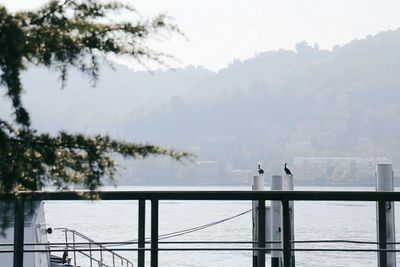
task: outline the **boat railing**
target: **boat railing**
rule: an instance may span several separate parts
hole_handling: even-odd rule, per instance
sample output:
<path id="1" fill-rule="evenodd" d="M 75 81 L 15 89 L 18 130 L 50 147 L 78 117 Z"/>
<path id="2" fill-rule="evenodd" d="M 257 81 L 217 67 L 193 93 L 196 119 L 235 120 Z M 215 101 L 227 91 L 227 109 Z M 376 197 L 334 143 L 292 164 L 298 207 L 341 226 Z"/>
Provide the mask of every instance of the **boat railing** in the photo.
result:
<path id="1" fill-rule="evenodd" d="M 96 266 L 103 267 L 112 267 L 121 266 L 132 267 L 134 266 L 132 262 L 126 258 L 116 253 L 112 250 L 106 247 L 101 243 L 97 242 L 85 235 L 75 230 L 70 229 L 66 228 L 54 228 L 55 231 L 60 231 L 64 232 L 65 244 L 65 248 L 67 252 L 69 251 L 73 252 L 73 260 L 74 266 L 77 266 L 77 253 L 89 259 L 90 267 L 92 267 L 94 262 L 96 262 Z M 87 242 L 77 242 L 77 237 Z M 106 262 L 107 254 L 110 254 L 109 261 Z M 98 257 L 94 256 L 94 252 L 98 252 Z M 87 248 L 87 250 L 81 249 L 82 244 L 85 246 L 82 248 Z"/>

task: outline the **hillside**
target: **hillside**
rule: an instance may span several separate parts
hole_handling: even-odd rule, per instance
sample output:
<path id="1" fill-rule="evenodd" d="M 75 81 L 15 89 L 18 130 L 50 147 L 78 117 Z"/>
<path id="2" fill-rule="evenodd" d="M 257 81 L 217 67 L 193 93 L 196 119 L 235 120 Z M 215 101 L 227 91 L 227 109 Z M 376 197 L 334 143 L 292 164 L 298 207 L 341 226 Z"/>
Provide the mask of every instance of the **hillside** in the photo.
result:
<path id="1" fill-rule="evenodd" d="M 254 169 L 256 162 L 261 161 L 267 166 L 279 159 L 293 164 L 298 157 L 339 157 L 370 158 L 385 157 L 393 161 L 395 168 L 400 165 L 400 89 L 400 30 L 385 32 L 335 48 L 331 51 L 320 50 L 317 45 L 309 45 L 303 42 L 296 45 L 295 51 L 269 51 L 243 61 L 235 60 L 226 68 L 216 73 L 201 67 L 190 67 L 176 70 L 156 71 L 151 74 L 116 65 L 116 71 L 104 67 L 96 88 L 92 88 L 88 82 L 73 72 L 65 89 L 59 91 L 60 85 L 54 73 L 41 69 L 35 69 L 25 74 L 26 93 L 24 101 L 32 112 L 34 125 L 42 131 L 62 129 L 92 133 L 107 132 L 117 137 L 142 142 L 149 142 L 191 150 L 198 155 L 198 160 L 216 161 L 227 175 L 234 169 Z M 191 183 L 187 176 L 194 176 L 194 171 L 163 159 L 136 163 L 127 165 L 125 175 L 136 177 L 135 183 L 158 182 L 164 179 L 164 183 Z M 1 99 L 0 111 L 3 115 L 8 112 L 6 100 Z"/>

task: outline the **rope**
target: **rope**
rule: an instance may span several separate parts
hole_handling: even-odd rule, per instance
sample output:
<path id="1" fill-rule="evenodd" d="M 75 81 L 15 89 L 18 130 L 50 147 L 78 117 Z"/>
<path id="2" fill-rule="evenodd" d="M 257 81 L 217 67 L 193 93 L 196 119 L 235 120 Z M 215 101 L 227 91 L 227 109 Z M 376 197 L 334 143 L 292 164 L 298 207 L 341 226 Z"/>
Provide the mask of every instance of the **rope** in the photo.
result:
<path id="1" fill-rule="evenodd" d="M 205 229 L 225 222 L 236 218 L 246 214 L 253 210 L 254 209 L 250 209 L 248 210 L 240 213 L 230 217 L 213 222 L 195 227 L 182 230 L 168 233 L 157 236 L 159 240 L 162 240 L 175 237 L 180 236 L 187 234 Z M 130 240 L 122 242 L 123 243 L 127 243 L 131 242 L 138 241 L 138 239 L 132 239 L 134 240 Z M 106 246 L 107 248 L 117 246 L 121 246 L 117 244 L 116 245 L 112 245 Z M 144 239 L 146 240 L 150 240 L 152 238 L 148 237 Z M 125 245 L 129 245 L 127 244 L 122 244 Z"/>
<path id="2" fill-rule="evenodd" d="M 245 211 L 233 216 L 217 221 L 203 225 L 192 228 L 186 229 L 179 231 L 174 232 L 165 234 L 159 236 L 159 240 L 167 239 L 170 238 L 187 234 L 201 230 L 217 225 L 224 222 L 228 221 L 246 214 L 253 210 L 254 209 L 250 209 L 246 211 Z M 146 239 L 151 239 L 149 238 L 148 238 Z"/>

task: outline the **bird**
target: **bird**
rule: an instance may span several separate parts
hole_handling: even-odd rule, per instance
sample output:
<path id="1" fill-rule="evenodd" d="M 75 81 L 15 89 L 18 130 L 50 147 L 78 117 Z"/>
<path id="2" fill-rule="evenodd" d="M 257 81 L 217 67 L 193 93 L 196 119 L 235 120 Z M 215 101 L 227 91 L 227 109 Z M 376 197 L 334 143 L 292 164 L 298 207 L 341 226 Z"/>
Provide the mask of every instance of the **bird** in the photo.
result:
<path id="1" fill-rule="evenodd" d="M 265 174 L 264 173 L 264 171 L 261 167 L 261 165 L 262 164 L 258 163 L 258 173 L 261 175 Z"/>
<path id="2" fill-rule="evenodd" d="M 291 172 L 287 167 L 287 163 L 285 163 L 284 166 L 284 170 L 286 174 L 286 175 L 290 175 L 293 176 Z"/>

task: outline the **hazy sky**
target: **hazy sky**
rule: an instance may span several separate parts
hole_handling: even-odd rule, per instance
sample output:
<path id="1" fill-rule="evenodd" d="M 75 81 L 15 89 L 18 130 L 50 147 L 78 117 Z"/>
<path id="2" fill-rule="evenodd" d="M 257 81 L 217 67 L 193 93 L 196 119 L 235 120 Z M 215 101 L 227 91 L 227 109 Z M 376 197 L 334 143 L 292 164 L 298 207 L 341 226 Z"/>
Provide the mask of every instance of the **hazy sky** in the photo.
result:
<path id="1" fill-rule="evenodd" d="M 161 13 L 166 13 L 173 17 L 190 40 L 179 37 L 173 38 L 170 42 L 161 44 L 164 51 L 175 56 L 181 61 L 181 65 L 202 65 L 214 70 L 224 67 L 235 58 L 244 59 L 251 57 L 260 52 L 279 49 L 293 49 L 296 43 L 305 40 L 310 43 L 318 43 L 320 48 L 327 49 L 346 43 L 353 39 L 360 38 L 386 30 L 400 28 L 400 1 L 396 0 L 271 0 L 248 0 L 244 1 L 234 0 L 147 0 L 131 1 L 127 0 L 133 4 L 144 17 Z M 46 0 L 0 0 L 0 4 L 4 4 L 11 10 L 34 8 L 46 2 Z"/>

